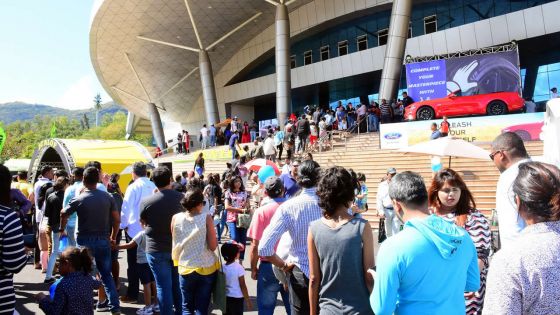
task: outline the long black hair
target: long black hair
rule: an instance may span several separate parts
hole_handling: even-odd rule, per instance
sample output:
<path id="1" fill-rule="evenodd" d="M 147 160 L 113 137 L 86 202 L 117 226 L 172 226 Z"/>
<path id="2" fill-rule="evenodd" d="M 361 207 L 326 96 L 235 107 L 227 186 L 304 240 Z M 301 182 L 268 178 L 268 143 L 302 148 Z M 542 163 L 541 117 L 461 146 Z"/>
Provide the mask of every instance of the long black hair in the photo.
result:
<path id="1" fill-rule="evenodd" d="M 11 206 L 11 199 L 10 194 L 12 177 L 9 170 L 6 166 L 2 165 L 0 165 L 0 204 L 4 205 L 5 206 Z"/>

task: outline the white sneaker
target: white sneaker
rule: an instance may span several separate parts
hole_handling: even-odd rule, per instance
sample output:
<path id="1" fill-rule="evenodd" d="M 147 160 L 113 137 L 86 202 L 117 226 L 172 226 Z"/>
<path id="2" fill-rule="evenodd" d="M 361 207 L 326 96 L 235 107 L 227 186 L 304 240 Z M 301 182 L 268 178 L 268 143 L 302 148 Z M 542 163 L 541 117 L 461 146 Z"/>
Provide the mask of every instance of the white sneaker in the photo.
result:
<path id="1" fill-rule="evenodd" d="M 157 313 L 161 312 L 160 311 L 159 305 L 160 304 L 156 303 L 152 305 L 152 312 Z"/>
<path id="2" fill-rule="evenodd" d="M 138 310 L 137 310 L 136 314 L 139 315 L 153 315 L 153 311 L 151 306 L 144 306 L 144 307 Z"/>

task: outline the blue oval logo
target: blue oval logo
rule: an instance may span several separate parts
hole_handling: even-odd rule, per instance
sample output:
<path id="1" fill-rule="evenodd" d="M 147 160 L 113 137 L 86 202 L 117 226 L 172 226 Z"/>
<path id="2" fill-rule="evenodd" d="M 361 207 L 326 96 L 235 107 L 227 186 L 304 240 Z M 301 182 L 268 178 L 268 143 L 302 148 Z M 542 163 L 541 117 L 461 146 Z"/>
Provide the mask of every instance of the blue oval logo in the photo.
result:
<path id="1" fill-rule="evenodd" d="M 401 134 L 397 132 L 392 132 L 394 133 L 389 133 L 384 135 L 384 138 L 388 140 L 393 140 L 398 139 L 402 137 L 402 134 Z"/>

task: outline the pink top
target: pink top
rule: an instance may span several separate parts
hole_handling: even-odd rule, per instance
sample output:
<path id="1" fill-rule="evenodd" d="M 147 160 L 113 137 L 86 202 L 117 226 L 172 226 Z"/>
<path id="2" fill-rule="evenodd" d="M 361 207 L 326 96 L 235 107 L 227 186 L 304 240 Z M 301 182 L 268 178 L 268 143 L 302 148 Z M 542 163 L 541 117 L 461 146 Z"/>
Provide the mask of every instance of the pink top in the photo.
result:
<path id="1" fill-rule="evenodd" d="M 276 201 L 271 199 L 270 202 L 256 210 L 253 215 L 250 226 L 247 232 L 247 237 L 251 239 L 260 241 L 262 237 L 264 231 L 269 224 L 273 216 L 277 209 L 281 204 L 283 200 Z M 277 243 L 274 248 L 276 252 Z"/>

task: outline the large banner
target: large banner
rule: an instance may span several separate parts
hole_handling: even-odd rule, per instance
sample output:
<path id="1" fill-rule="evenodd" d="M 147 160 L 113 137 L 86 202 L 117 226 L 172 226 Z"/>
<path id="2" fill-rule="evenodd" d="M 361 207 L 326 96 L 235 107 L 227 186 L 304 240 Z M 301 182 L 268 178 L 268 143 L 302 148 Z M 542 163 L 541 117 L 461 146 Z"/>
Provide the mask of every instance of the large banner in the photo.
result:
<path id="1" fill-rule="evenodd" d="M 515 114 L 496 116 L 477 116 L 448 119 L 450 126 L 450 131 L 449 136 L 462 139 L 471 142 L 491 142 L 497 136 L 503 132 L 509 131 L 517 133 L 521 138 L 527 141 L 532 140 L 539 140 L 542 127 L 544 123 L 544 113 Z M 429 121 L 414 121 L 401 123 L 383 124 L 380 125 L 380 144 L 382 149 L 399 149 L 419 143 L 429 141 L 432 133 L 430 128 L 432 123 L 436 123 L 440 127 L 441 120 L 433 120 Z"/>
<path id="2" fill-rule="evenodd" d="M 448 94 L 460 90 L 463 96 L 505 91 L 519 92 L 520 88 L 520 73 L 518 65 L 518 51 L 510 51 L 483 55 L 478 55 L 406 64 L 407 92 L 415 101 L 427 100 L 444 97 Z"/>

